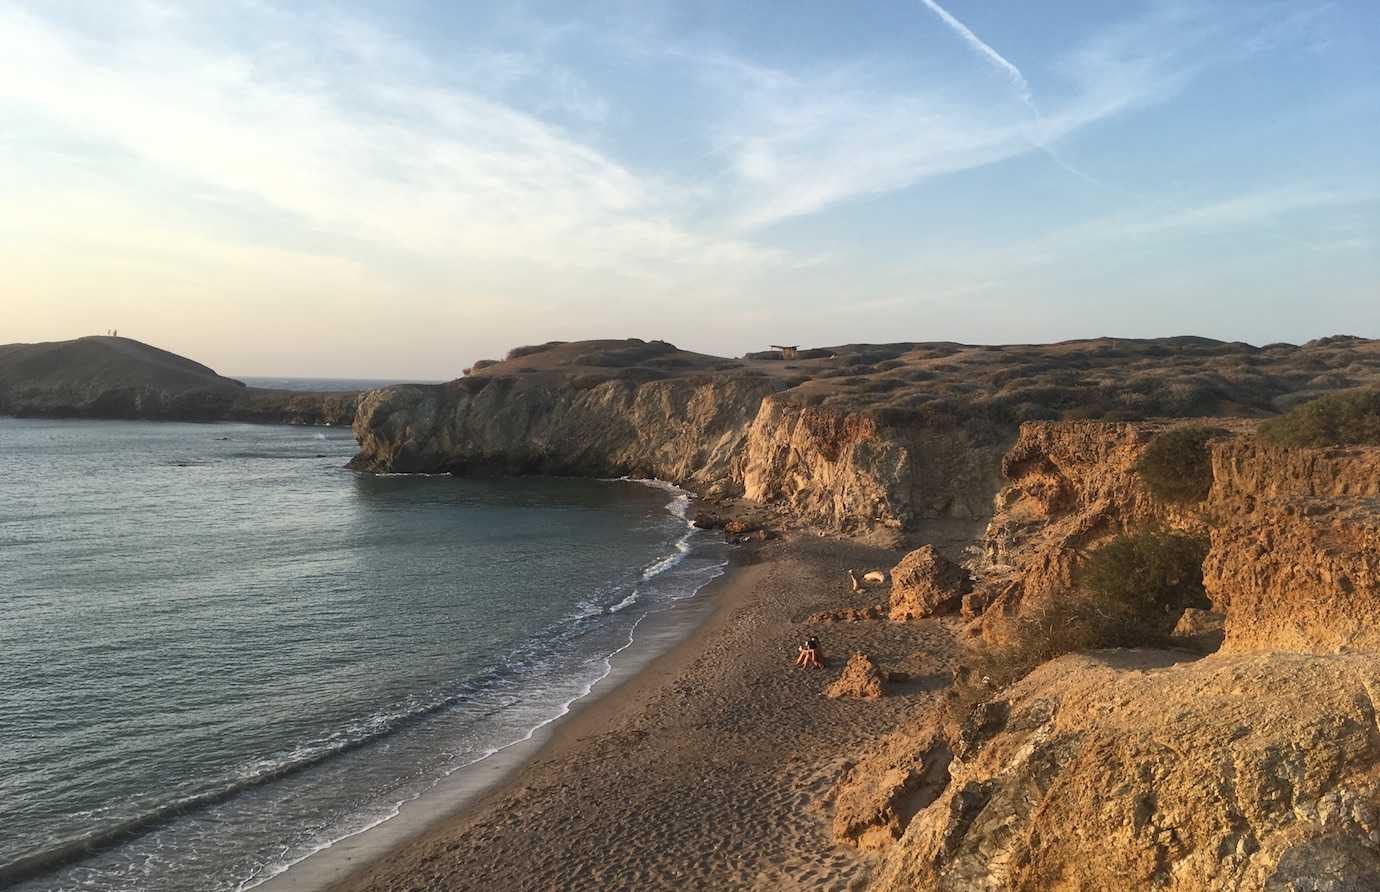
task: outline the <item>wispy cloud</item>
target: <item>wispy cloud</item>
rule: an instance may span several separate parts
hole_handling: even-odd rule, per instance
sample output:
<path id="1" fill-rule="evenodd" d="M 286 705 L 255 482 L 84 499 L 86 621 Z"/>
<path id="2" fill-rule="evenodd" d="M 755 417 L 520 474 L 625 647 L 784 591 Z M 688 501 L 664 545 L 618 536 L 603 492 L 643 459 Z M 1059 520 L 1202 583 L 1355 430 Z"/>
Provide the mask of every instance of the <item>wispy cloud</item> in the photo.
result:
<path id="1" fill-rule="evenodd" d="M 720 58 L 707 65 L 712 79 L 737 98 L 720 126 L 718 144 L 736 177 L 734 224 L 739 231 L 751 231 L 856 198 L 906 188 L 933 177 L 981 167 L 1032 152 L 1043 152 L 1059 167 L 1099 188 L 1140 199 L 1132 190 L 1110 185 L 1067 160 L 1055 146 L 1068 137 L 1128 112 L 1167 101 L 1208 70 L 1250 54 L 1253 39 L 1268 32 L 1278 41 L 1281 22 L 1257 12 L 1219 13 L 1177 5 L 1154 5 L 1144 16 L 1097 27 L 1046 64 L 1061 79 L 1048 104 L 1041 106 L 1024 71 L 935 0 L 920 0 L 1015 92 L 1018 108 L 995 101 L 961 78 L 898 85 L 875 59 L 811 72 L 779 72 L 757 65 L 731 65 Z"/>
<path id="2" fill-rule="evenodd" d="M 1017 66 L 976 35 L 972 30 L 933 0 L 922 0 L 949 28 L 957 33 L 963 41 L 1006 77 L 1022 101 L 1030 110 L 1036 121 L 1035 131 L 1030 138 L 1033 145 L 1039 149 L 1060 168 L 1084 181 L 1103 188 L 1108 188 L 1106 184 L 1067 161 L 1046 142 L 1041 121 L 1042 116 L 1031 87 L 1025 76 Z"/>
<path id="3" fill-rule="evenodd" d="M 0 94 L 10 128 L 83 145 L 90 156 L 103 156 L 111 177 L 124 180 L 130 173 L 124 155 L 225 204 L 270 214 L 277 228 L 317 232 L 316 242 L 369 246 L 401 256 L 449 257 L 457 271 L 477 262 L 604 270 L 622 275 L 661 276 L 704 255 L 721 264 L 755 267 L 779 260 L 779 252 L 688 228 L 678 220 L 674 185 L 632 170 L 545 120 L 442 79 L 428 58 L 360 21 L 333 21 L 316 31 L 317 45 L 299 51 L 289 43 L 257 54 L 207 42 L 194 30 L 162 18 L 125 21 L 116 34 L 89 36 L 17 9 L 0 13 Z M 606 112 L 601 100 L 571 81 L 557 81 L 548 101 L 576 108 L 586 120 L 596 121 Z M 274 23 L 276 29 L 312 29 L 306 22 Z M 247 17 L 260 13 L 252 3 L 241 10 Z"/>

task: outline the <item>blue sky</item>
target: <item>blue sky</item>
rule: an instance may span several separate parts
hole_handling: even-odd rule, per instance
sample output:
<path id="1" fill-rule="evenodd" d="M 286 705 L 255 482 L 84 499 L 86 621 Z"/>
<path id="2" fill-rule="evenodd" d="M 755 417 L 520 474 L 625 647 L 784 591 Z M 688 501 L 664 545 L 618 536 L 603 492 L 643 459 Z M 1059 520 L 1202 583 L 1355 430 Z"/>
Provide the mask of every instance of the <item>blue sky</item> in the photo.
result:
<path id="1" fill-rule="evenodd" d="M 62 338 L 114 328 L 235 373 L 445 377 L 518 343 L 600 336 L 664 337 L 688 348 L 734 354 L 775 342 L 812 344 L 891 340 L 1038 341 L 1077 337 L 1194 334 L 1264 343 L 1344 332 L 1380 337 L 1380 18 L 1373 3 L 920 1 L 897 3 L 297 3 L 0 3 L 0 342 Z"/>

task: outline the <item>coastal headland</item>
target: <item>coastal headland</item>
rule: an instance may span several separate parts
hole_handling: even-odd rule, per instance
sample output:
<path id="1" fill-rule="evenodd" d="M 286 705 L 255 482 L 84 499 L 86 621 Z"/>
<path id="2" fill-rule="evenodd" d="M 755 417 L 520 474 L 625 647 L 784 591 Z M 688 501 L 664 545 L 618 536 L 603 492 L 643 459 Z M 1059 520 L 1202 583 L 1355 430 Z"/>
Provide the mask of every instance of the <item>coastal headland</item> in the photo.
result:
<path id="1" fill-rule="evenodd" d="M 109 336 L 89 336 L 67 341 L 0 345 L 0 414 L 28 417 L 131 419 L 182 421 L 239 421 L 273 423 L 349 425 L 354 418 L 357 393 L 313 393 L 255 388 L 219 374 L 197 362 L 129 338 Z"/>
<path id="2" fill-rule="evenodd" d="M 611 693 L 573 713 L 533 759 L 463 811 L 443 818 L 335 884 L 342 890 L 463 889 L 1370 889 L 1380 884 L 1380 497 L 1380 341 L 1343 337 L 1262 347 L 1187 337 L 991 347 L 950 344 L 856 345 L 728 359 L 685 352 L 661 341 L 591 341 L 522 347 L 445 385 L 401 385 L 361 394 L 354 422 L 360 472 L 630 476 L 668 480 L 699 494 L 702 522 L 743 544 L 731 573 L 713 588 L 714 613 L 694 634 Z M 793 669 L 797 645 L 812 634 L 823 642 L 826 670 Z M 314 888 L 311 858 L 282 877 Z"/>
<path id="3" fill-rule="evenodd" d="M 789 360 L 770 354 L 733 361 L 684 353 L 662 342 L 587 342 L 523 348 L 450 384 L 367 393 L 356 418 L 357 468 L 398 471 L 517 472 L 658 475 L 722 501 L 725 516 L 744 506 L 786 538 L 748 545 L 754 563 L 720 591 L 721 612 L 660 674 L 569 725 L 543 755 L 484 802 L 360 871 L 340 889 L 590 888 L 1181 889 L 1373 888 L 1380 880 L 1380 741 L 1372 692 L 1379 681 L 1380 459 L 1372 389 L 1380 376 L 1380 343 L 1342 337 L 1262 348 L 1188 338 L 997 347 L 921 344 L 828 348 Z M 826 642 L 831 668 L 819 674 L 790 668 L 795 643 L 813 633 Z M 888 582 L 856 591 L 845 571 L 879 565 Z"/>

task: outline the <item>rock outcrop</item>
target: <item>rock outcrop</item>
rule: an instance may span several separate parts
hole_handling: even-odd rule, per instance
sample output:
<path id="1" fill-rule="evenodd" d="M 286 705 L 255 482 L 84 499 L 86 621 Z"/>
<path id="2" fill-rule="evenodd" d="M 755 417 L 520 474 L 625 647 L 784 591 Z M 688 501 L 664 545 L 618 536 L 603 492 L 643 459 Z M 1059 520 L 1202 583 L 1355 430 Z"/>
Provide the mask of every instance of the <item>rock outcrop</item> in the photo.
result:
<path id="1" fill-rule="evenodd" d="M 894 621 L 904 621 L 957 612 L 964 597 L 971 589 L 972 581 L 967 571 L 938 552 L 933 545 L 926 545 L 907 554 L 891 571 L 892 583 L 889 602 L 889 618 Z"/>
<path id="2" fill-rule="evenodd" d="M 1156 498 L 1134 468 L 1156 434 L 1193 421 L 1151 422 L 1032 422 L 1022 425 L 1016 443 L 1002 460 L 1002 473 L 1006 483 L 995 499 L 995 512 L 979 544 L 979 553 L 972 565 L 976 583 L 973 593 L 965 598 L 963 614 L 982 617 L 981 631 L 988 640 L 1000 640 L 1005 634 L 1005 622 L 1023 611 L 1034 610 L 1069 591 L 1074 586 L 1074 572 L 1092 548 L 1121 533 L 1152 525 L 1206 536 L 1208 508 L 1204 505 L 1184 505 Z M 1241 420 L 1213 420 L 1227 438 L 1252 430 L 1255 423 Z"/>
<path id="3" fill-rule="evenodd" d="M 868 823 L 855 803 L 846 815 L 852 834 L 884 840 L 903 828 L 874 879 L 880 890 L 1084 889 L 1252 890 L 1380 888 L 1380 721 L 1373 693 L 1380 687 L 1380 448 L 1280 449 L 1258 441 L 1249 424 L 1233 423 L 1230 434 L 1209 441 L 1213 486 L 1204 502 L 1190 506 L 1163 503 L 1146 489 L 1132 470 L 1139 453 L 1163 424 L 1027 424 L 1004 466 L 1008 481 L 984 544 L 977 593 L 997 592 L 986 616 L 1030 609 L 1066 589 L 1083 554 L 1107 536 L 1151 524 L 1211 535 L 1203 577 L 1215 611 L 1187 610 L 1175 628 L 1175 651 L 1105 651 L 1054 660 L 945 725 L 953 755 L 942 792 L 907 821 L 904 812 Z M 914 752 L 923 739 L 913 735 L 901 751 Z"/>
<path id="4" fill-rule="evenodd" d="M 1317 449 L 1286 449 L 1269 446 L 1252 437 L 1212 444 L 1214 486 L 1208 500 L 1215 520 L 1211 533 L 1212 546 L 1204 565 L 1204 586 L 1217 609 L 1226 613 L 1224 649 L 1229 651 L 1280 650 L 1328 653 L 1342 651 L 1380 651 L 1380 447 Z"/>
<path id="5" fill-rule="evenodd" d="M 1380 688 L 1380 660 L 1374 656 L 1258 655 L 1209 657 L 1193 664 L 1165 665 L 1169 657 L 1151 652 L 1125 651 L 1063 658 L 1039 669 L 1008 692 L 1005 723 L 951 765 L 944 793 L 911 820 L 875 878 L 875 890 L 1171 890 L 1371 889 L 1380 881 L 1380 735 L 1372 693 Z"/>
<path id="6" fill-rule="evenodd" d="M 764 399 L 748 431 L 742 481 L 744 495 L 750 500 L 778 505 L 825 528 L 853 532 L 879 528 L 903 530 L 923 518 L 946 517 L 984 519 L 998 484 L 995 468 L 1008 440 L 999 435 L 973 436 L 963 426 L 943 424 L 926 425 L 893 413 L 807 406 L 781 394 Z"/>
<path id="7" fill-rule="evenodd" d="M 952 754 L 947 743 L 937 729 L 930 725 L 915 730 L 909 729 L 889 735 L 879 742 L 876 749 L 847 770 L 836 791 L 833 833 L 835 841 L 864 850 L 881 850 L 898 839 L 913 816 L 936 799 L 948 784 L 948 770 Z"/>
<path id="8" fill-rule="evenodd" d="M 824 688 L 824 696 L 834 699 L 843 698 L 851 699 L 874 700 L 880 698 L 883 694 L 884 678 L 870 658 L 862 653 L 853 653 L 839 676 Z"/>

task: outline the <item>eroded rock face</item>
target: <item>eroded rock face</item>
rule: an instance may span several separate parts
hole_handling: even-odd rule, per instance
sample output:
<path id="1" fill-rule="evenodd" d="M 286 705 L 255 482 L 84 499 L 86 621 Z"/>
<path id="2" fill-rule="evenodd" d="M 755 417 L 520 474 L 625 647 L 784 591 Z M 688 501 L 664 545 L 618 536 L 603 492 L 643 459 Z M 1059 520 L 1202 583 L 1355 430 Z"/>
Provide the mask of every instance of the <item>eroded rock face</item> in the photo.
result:
<path id="1" fill-rule="evenodd" d="M 892 582 L 890 597 L 889 618 L 896 622 L 957 612 L 965 595 L 971 588 L 971 579 L 967 571 L 938 552 L 933 545 L 926 545 L 907 554 L 891 572 Z"/>
<path id="2" fill-rule="evenodd" d="M 1260 890 L 1293 888 L 1366 889 L 1380 877 L 1380 758 L 1373 691 L 1380 690 L 1380 656 L 1279 655 L 1209 656 L 1195 663 L 1167 664 L 1171 657 L 1150 652 L 1124 652 L 1062 658 L 1039 669 L 1007 693 L 1007 717 L 1000 730 L 951 763 L 949 785 L 934 803 L 913 818 L 877 873 L 875 890 L 1026 890 L 1077 889 Z"/>
<path id="3" fill-rule="evenodd" d="M 824 526 L 852 531 L 878 528 L 903 529 L 919 518 L 937 517 L 986 518 L 999 482 L 995 470 L 1007 441 L 975 440 L 958 427 L 928 429 L 914 424 L 892 423 L 876 412 L 848 412 L 799 404 L 783 396 L 765 399 L 749 430 L 743 467 L 744 494 L 754 501 L 779 504 Z"/>
<path id="4" fill-rule="evenodd" d="M 988 641 L 999 642 L 1005 634 L 1005 619 L 1064 595 L 1073 585 L 1074 572 L 1089 550 L 1123 532 L 1152 524 L 1200 534 L 1207 528 L 1202 506 L 1173 504 L 1155 498 L 1135 470 L 1135 464 L 1157 434 L 1183 422 L 1032 422 L 1022 425 L 1017 441 L 1001 462 L 1005 485 L 995 499 L 995 511 L 980 543 L 981 552 L 973 567 L 977 586 L 964 603 L 964 615 L 982 616 L 981 632 Z M 1217 421 L 1213 424 L 1236 434 L 1253 429 L 1251 421 Z"/>
<path id="5" fill-rule="evenodd" d="M 1214 484 L 1209 500 L 1216 522 L 1211 530 L 1211 548 L 1204 565 L 1204 585 L 1215 606 L 1226 613 L 1224 649 L 1229 651 L 1276 650 L 1327 652 L 1380 649 L 1380 448 L 1282 449 L 1244 438 L 1212 445 Z"/>
<path id="6" fill-rule="evenodd" d="M 864 850 L 882 850 L 900 837 L 911 818 L 935 799 L 948 783 L 947 773 L 952 754 L 942 737 L 933 726 L 914 731 L 906 730 L 892 734 L 880 741 L 878 747 L 850 769 L 836 788 L 835 812 L 832 826 L 834 840 Z"/>
<path id="7" fill-rule="evenodd" d="M 581 347 L 567 345 L 475 370 L 470 376 L 444 385 L 403 385 L 363 394 L 353 426 L 360 450 L 352 464 L 355 469 L 398 472 L 480 472 L 655 477 L 684 485 L 705 496 L 739 496 L 778 509 L 794 522 L 835 532 L 899 531 L 920 518 L 941 517 L 968 519 L 986 517 L 998 483 L 997 463 L 1006 441 L 973 439 L 962 427 L 931 428 L 886 422 L 884 412 L 811 407 L 780 397 L 788 382 L 735 367 L 716 368 L 712 358 L 672 351 L 659 359 L 690 364 L 691 369 L 585 367 L 582 361 L 603 361 L 620 349 L 599 341 L 604 354 L 593 360 L 572 354 L 567 365 L 540 366 L 541 357 Z M 623 349 L 648 350 L 652 345 L 639 343 Z"/>
<path id="8" fill-rule="evenodd" d="M 741 487 L 738 460 L 748 425 L 764 396 L 781 385 L 759 378 L 674 379 L 642 382 L 617 378 L 585 386 L 575 379 L 517 375 L 467 378 L 444 385 L 423 386 L 405 385 L 369 392 L 361 398 L 353 429 L 361 450 L 351 465 L 360 469 L 402 472 L 433 471 L 520 473 L 653 477 L 684 484 L 703 494 L 737 493 Z"/>
<path id="9" fill-rule="evenodd" d="M 862 653 L 852 653 L 840 676 L 824 688 L 824 696 L 835 699 L 842 698 L 872 700 L 880 698 L 883 694 L 883 677 L 869 657 Z"/>

